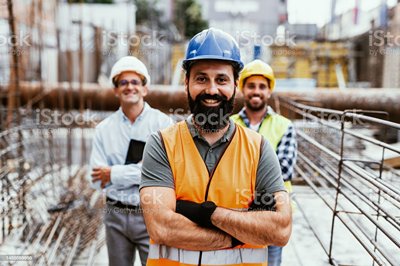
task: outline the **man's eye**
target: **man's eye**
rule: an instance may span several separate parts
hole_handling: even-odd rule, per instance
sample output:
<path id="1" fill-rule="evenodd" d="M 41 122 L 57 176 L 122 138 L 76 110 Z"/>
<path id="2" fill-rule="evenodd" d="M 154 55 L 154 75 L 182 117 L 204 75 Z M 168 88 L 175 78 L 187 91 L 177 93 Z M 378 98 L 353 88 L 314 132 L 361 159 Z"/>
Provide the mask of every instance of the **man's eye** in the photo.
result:
<path id="1" fill-rule="evenodd" d="M 196 81 L 201 82 L 205 82 L 206 80 L 206 78 L 202 76 L 200 76 L 196 78 Z"/>
<path id="2" fill-rule="evenodd" d="M 217 79 L 218 83 L 226 83 L 227 81 L 227 79 L 225 78 L 219 78 Z"/>

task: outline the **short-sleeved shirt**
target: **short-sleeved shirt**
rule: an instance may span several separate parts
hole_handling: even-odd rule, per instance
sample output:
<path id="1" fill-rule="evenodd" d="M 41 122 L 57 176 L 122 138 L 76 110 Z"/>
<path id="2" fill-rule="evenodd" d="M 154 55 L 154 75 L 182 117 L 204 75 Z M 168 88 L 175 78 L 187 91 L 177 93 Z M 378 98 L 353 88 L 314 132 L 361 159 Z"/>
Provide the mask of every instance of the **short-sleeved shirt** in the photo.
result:
<path id="1" fill-rule="evenodd" d="M 172 172 L 165 149 L 164 149 L 160 135 L 154 132 L 150 137 L 145 147 L 142 168 L 142 178 L 140 188 L 147 187 L 168 187 L 174 189 L 174 180 Z M 278 159 L 275 152 L 264 137 L 263 145 L 261 149 L 261 154 L 257 170 L 256 179 L 256 192 L 271 194 L 280 191 L 286 191 L 285 188 Z M 199 153 L 203 159 L 210 172 L 214 167 L 222 153 L 226 148 L 235 131 L 235 123 L 230 118 L 228 130 L 215 144 L 211 145 L 201 136 L 192 121 L 192 115 L 185 119 Z"/>

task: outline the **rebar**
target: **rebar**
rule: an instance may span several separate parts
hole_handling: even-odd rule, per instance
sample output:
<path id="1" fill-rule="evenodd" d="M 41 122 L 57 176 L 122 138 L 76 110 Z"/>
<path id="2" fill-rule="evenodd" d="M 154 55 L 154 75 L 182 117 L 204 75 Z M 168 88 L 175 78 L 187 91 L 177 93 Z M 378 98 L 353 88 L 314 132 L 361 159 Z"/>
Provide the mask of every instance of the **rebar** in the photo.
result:
<path id="1" fill-rule="evenodd" d="M 396 186 L 382 178 L 383 173 L 388 169 L 384 164 L 385 152 L 389 150 L 400 156 L 400 150 L 391 145 L 356 132 L 357 128 L 371 128 L 378 126 L 390 127 L 399 130 L 400 125 L 395 123 L 359 114 L 360 110 L 343 112 L 304 105 L 288 99 L 280 99 L 280 105 L 303 117 L 302 121 L 295 122 L 298 138 L 299 148 L 298 165 L 295 170 L 306 182 L 332 212 L 332 218 L 329 243 L 324 242 L 320 235 L 315 229 L 310 219 L 306 219 L 313 233 L 328 256 L 329 262 L 333 265 L 337 264 L 340 258 L 336 258 L 332 248 L 334 243 L 334 236 L 338 237 L 335 229 L 335 221 L 343 224 L 348 231 L 377 265 L 398 265 L 399 259 L 390 250 L 400 250 L 400 193 Z M 355 139 L 355 143 L 361 141 L 380 149 L 381 159 L 372 160 L 359 150 L 351 151 L 351 143 L 345 141 L 350 137 Z M 335 141 L 337 146 L 326 144 L 327 135 L 323 131 L 330 130 L 336 138 L 340 137 L 340 142 Z M 340 115 L 340 126 L 327 120 L 321 113 Z M 361 124 L 354 124 L 352 120 L 347 118 L 354 118 L 358 121 L 363 120 Z M 304 210 L 300 210 L 304 216 L 310 215 Z M 379 167 L 374 171 L 374 165 Z M 344 151 L 350 154 L 345 156 Z M 306 127 L 313 124 L 311 128 Z M 358 157 L 353 156 L 358 153 Z M 339 198 L 344 204 L 340 203 Z"/>

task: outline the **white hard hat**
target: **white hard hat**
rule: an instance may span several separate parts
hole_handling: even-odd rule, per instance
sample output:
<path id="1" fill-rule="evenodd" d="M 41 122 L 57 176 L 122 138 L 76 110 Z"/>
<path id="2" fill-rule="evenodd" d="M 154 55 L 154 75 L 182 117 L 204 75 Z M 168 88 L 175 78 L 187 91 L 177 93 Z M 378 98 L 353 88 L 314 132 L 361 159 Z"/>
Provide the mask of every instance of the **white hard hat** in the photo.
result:
<path id="1" fill-rule="evenodd" d="M 133 56 L 125 56 L 118 60 L 114 65 L 111 70 L 110 79 L 111 81 L 115 86 L 114 79 L 123 72 L 127 71 L 131 71 L 135 72 L 143 77 L 144 78 L 143 82 L 145 86 L 150 84 L 150 77 L 147 70 L 146 66 L 137 58 Z"/>

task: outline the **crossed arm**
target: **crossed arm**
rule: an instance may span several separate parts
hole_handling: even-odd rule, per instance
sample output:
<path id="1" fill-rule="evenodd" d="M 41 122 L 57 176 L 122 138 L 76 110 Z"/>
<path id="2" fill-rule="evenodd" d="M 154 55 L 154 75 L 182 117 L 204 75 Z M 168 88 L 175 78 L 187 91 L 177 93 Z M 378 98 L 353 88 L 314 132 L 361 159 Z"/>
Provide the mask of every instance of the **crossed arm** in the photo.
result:
<path id="1" fill-rule="evenodd" d="M 258 245 L 269 245 L 282 246 L 286 245 L 289 239 L 291 232 L 292 217 L 291 216 L 291 207 L 289 201 L 289 197 L 287 192 L 282 191 L 274 193 L 276 204 L 276 211 L 236 211 L 219 207 L 215 211 L 211 217 L 211 220 L 214 225 L 225 232 L 243 242 Z"/>
<path id="2" fill-rule="evenodd" d="M 149 234 L 152 240 L 159 244 L 181 248 L 188 250 L 217 250 L 231 247 L 231 236 L 221 231 L 202 228 L 197 225 L 182 215 L 175 212 L 176 204 L 176 198 L 174 189 L 164 187 L 143 187 L 140 191 L 141 204 L 146 225 Z"/>
<path id="3" fill-rule="evenodd" d="M 175 212 L 176 202 L 176 197 L 173 189 L 164 187 L 145 187 L 140 190 L 141 203 L 147 228 L 150 236 L 157 243 L 190 250 L 215 250 L 231 247 L 232 236 L 245 243 L 260 245 L 275 245 L 282 246 L 287 243 L 291 232 L 291 210 L 288 196 L 286 192 L 278 192 L 274 194 L 276 201 L 276 212 L 265 211 L 243 212 L 217 207 L 211 218 L 212 223 L 221 230 L 219 231 L 202 228 L 197 225 L 182 215 Z"/>

